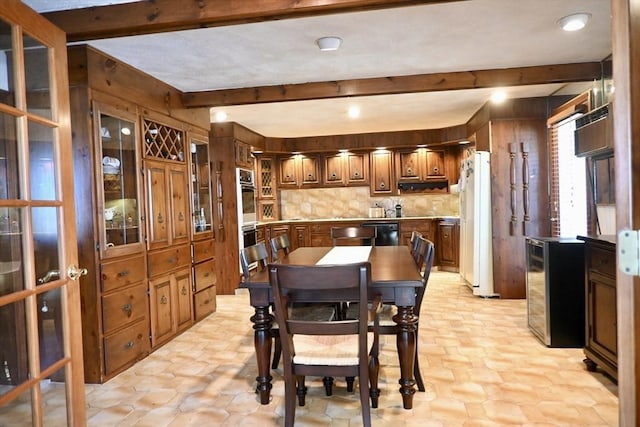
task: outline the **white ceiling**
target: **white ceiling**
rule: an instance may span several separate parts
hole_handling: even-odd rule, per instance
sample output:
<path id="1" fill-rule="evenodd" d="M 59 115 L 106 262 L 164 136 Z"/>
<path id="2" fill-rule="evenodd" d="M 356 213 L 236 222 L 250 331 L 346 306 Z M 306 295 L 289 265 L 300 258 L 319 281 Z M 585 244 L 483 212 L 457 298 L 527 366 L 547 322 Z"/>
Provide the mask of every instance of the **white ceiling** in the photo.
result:
<path id="1" fill-rule="evenodd" d="M 610 2 L 604 0 L 469 0 L 457 2 L 293 19 L 94 41 L 89 44 L 185 92 L 337 80 L 596 61 L 606 59 L 611 54 Z M 265 136 L 289 137 L 440 128 L 464 123 L 489 99 L 490 89 L 361 97 L 212 108 L 212 114 L 222 108 L 228 113 L 228 120 L 237 122 Z M 554 84 L 505 88 L 509 98 L 581 93 L 591 85 L 587 83 L 579 85 Z M 126 2 L 131 0 L 57 0 L 22 0 L 39 12 Z M 572 33 L 562 32 L 557 23 L 559 18 L 574 12 L 588 12 L 593 16 L 584 30 Z M 334 52 L 321 52 L 314 43 L 317 37 L 335 35 L 344 39 L 341 49 Z M 349 119 L 346 114 L 348 107 L 355 104 L 363 111 L 358 119 Z"/>

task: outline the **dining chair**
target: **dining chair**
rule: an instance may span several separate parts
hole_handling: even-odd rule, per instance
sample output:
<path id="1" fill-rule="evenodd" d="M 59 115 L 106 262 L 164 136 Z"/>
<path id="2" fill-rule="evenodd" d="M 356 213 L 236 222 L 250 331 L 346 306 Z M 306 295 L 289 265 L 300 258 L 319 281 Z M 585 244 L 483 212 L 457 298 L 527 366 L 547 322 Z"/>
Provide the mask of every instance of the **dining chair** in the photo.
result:
<path id="1" fill-rule="evenodd" d="M 351 226 L 347 227 L 331 227 L 331 237 L 333 242 L 333 246 L 337 246 L 341 243 L 347 243 L 363 245 L 365 242 L 369 241 L 371 246 L 375 246 L 375 240 L 377 236 L 377 231 L 376 227 L 362 227 Z"/>
<path id="2" fill-rule="evenodd" d="M 371 426 L 370 405 L 370 389 L 377 389 L 378 368 L 377 357 L 378 351 L 369 346 L 377 342 L 376 333 L 377 322 L 375 314 L 380 302 L 379 296 L 372 302 L 372 309 L 368 310 L 368 289 L 371 275 L 369 262 L 351 264 L 302 266 L 298 265 L 270 264 L 268 268 L 277 318 L 280 325 L 280 339 L 283 350 L 283 372 L 285 383 L 285 427 L 292 427 L 294 423 L 297 396 L 299 405 L 304 407 L 306 394 L 305 376 L 358 376 L 363 425 L 367 427 Z M 316 303 L 333 300 L 356 300 L 360 308 L 357 319 L 338 321 L 300 321 L 289 317 L 289 308 L 296 303 Z M 374 330 L 369 334 L 368 319 L 373 314 Z"/>
<path id="3" fill-rule="evenodd" d="M 272 260 L 275 261 L 279 259 L 282 252 L 282 256 L 288 256 L 290 249 L 290 244 L 288 236 L 289 235 L 283 234 L 277 236 L 270 239 L 270 243 L 272 255 Z"/>
<path id="4" fill-rule="evenodd" d="M 422 272 L 422 287 L 416 289 L 415 304 L 413 309 L 414 313 L 418 318 L 415 335 L 416 349 L 414 361 L 414 377 L 419 391 L 423 392 L 426 390 L 419 366 L 418 347 L 419 316 L 430 273 L 432 267 L 434 254 L 434 243 L 422 236 L 416 238 L 417 242 L 417 256 L 413 258 L 416 262 L 416 268 Z M 397 306 L 390 304 L 381 304 L 378 316 L 378 335 L 397 335 L 398 324 L 392 319 L 397 313 Z M 352 318 L 358 315 L 357 308 L 350 304 L 346 317 L 347 319 Z M 377 399 L 380 390 L 374 389 L 371 391 L 372 399 L 372 407 L 377 408 Z M 370 331 L 375 326 L 370 323 Z M 376 350 L 379 346 L 373 346 Z"/>
<path id="5" fill-rule="evenodd" d="M 255 265 L 256 269 L 261 271 L 267 268 L 268 262 L 268 257 L 266 245 L 261 242 L 256 244 L 242 249 L 240 253 L 240 259 L 243 272 L 243 277 L 246 281 L 251 275 L 251 267 Z M 318 304 L 316 305 L 299 305 L 292 308 L 291 316 L 296 319 L 303 320 L 334 320 L 336 309 L 332 306 Z M 279 326 L 276 319 L 272 324 L 271 331 L 271 335 L 274 340 L 274 353 L 271 368 L 276 370 L 279 365 L 279 361 L 281 357 L 282 349 L 278 330 Z"/>
<path id="6" fill-rule="evenodd" d="M 414 255 L 417 249 L 417 247 L 419 240 L 416 238 L 423 235 L 420 232 L 413 230 L 410 238 L 410 242 L 409 246 L 411 254 Z"/>

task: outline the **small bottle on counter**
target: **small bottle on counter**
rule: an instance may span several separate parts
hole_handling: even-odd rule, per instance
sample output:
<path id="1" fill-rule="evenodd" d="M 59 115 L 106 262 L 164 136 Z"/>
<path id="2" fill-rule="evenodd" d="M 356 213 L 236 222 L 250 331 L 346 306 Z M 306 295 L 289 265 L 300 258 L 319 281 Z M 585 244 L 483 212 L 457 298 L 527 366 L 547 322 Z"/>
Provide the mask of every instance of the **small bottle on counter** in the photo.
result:
<path id="1" fill-rule="evenodd" d="M 402 217 L 402 206 L 400 204 L 396 204 L 395 207 L 395 214 L 396 218 L 398 218 Z"/>

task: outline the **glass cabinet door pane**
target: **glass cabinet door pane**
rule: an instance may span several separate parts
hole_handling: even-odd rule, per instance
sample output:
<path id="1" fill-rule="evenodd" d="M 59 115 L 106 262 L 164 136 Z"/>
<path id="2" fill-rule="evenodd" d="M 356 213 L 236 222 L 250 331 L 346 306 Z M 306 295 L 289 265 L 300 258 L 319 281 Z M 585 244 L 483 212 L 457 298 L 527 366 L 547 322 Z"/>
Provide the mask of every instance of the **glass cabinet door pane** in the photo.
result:
<path id="1" fill-rule="evenodd" d="M 15 199 L 19 199 L 21 195 L 19 187 L 17 136 L 16 118 L 7 114 L 0 113 L 0 129 L 2 129 L 0 136 L 0 200 Z M 0 216 L 0 222 L 4 218 Z"/>
<path id="2" fill-rule="evenodd" d="M 104 223 L 104 244 L 107 250 L 121 246 L 141 242 L 140 218 L 139 185 L 137 170 L 138 159 L 135 123 L 102 113 L 100 117 L 100 123 L 99 134 L 101 150 L 101 161 L 99 173 L 103 183 L 104 209 L 102 215 Z"/>
<path id="3" fill-rule="evenodd" d="M 15 93 L 14 84 L 15 78 L 13 70 L 14 63 L 14 59 L 12 41 L 12 27 L 6 22 L 0 19 L 0 103 L 15 106 Z"/>
<path id="4" fill-rule="evenodd" d="M 51 109 L 50 83 L 49 60 L 49 48 L 26 34 L 23 37 L 25 69 L 25 79 L 27 98 L 27 107 L 29 112 L 51 119 L 52 118 Z"/>
<path id="5" fill-rule="evenodd" d="M 193 227 L 195 234 L 212 230 L 211 185 L 209 160 L 208 151 L 208 144 L 201 142 L 192 140 L 191 149 L 191 176 L 193 192 L 192 196 L 193 202 Z"/>

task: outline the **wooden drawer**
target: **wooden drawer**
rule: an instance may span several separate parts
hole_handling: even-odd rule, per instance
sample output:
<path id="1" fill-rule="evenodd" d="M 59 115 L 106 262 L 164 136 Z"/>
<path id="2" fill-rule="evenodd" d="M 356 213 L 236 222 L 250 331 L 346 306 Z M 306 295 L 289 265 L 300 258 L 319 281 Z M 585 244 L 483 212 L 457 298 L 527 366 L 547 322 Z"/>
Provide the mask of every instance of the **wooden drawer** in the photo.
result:
<path id="1" fill-rule="evenodd" d="M 211 240 L 206 240 L 193 243 L 194 251 L 194 258 L 193 262 L 196 263 L 212 258 L 215 254 L 215 248 L 214 241 L 210 239 Z"/>
<path id="2" fill-rule="evenodd" d="M 215 262 L 214 260 L 210 260 L 194 266 L 194 292 L 198 292 L 212 285 L 216 284 Z"/>
<path id="3" fill-rule="evenodd" d="M 164 250 L 148 254 L 149 277 L 157 276 L 176 269 L 191 265 L 191 253 L 189 245 L 185 245 Z"/>
<path id="4" fill-rule="evenodd" d="M 148 321 L 144 319 L 119 332 L 104 339 L 105 353 L 105 374 L 109 375 L 130 363 L 145 356 L 149 353 L 149 326 Z"/>
<path id="5" fill-rule="evenodd" d="M 199 320 L 211 313 L 216 311 L 216 287 L 212 286 L 199 292 L 194 295 L 194 303 L 195 319 Z"/>
<path id="6" fill-rule="evenodd" d="M 141 282 L 139 285 L 102 297 L 103 315 L 103 326 L 104 334 L 107 334 L 129 323 L 141 318 L 145 317 L 148 311 L 147 306 L 147 289 L 146 282 Z"/>
<path id="7" fill-rule="evenodd" d="M 615 251 L 593 246 L 590 247 L 589 268 L 593 271 L 595 271 L 607 276 L 615 277 L 616 273 L 616 258 Z"/>
<path id="8" fill-rule="evenodd" d="M 115 262 L 102 264 L 101 267 L 102 288 L 103 292 L 108 292 L 112 290 L 128 286 L 137 282 L 144 280 L 146 276 L 144 255 L 138 256 Z"/>
<path id="9" fill-rule="evenodd" d="M 336 227 L 359 227 L 360 223 L 333 222 L 332 222 L 325 223 L 317 223 L 311 224 L 309 228 L 311 234 L 324 234 L 331 236 L 331 228 Z"/>

